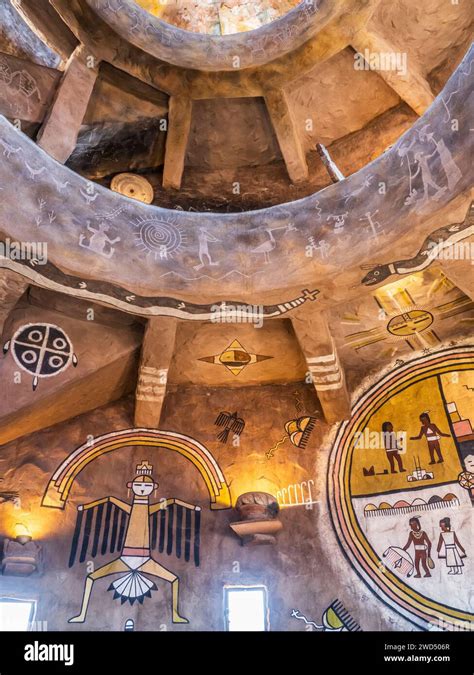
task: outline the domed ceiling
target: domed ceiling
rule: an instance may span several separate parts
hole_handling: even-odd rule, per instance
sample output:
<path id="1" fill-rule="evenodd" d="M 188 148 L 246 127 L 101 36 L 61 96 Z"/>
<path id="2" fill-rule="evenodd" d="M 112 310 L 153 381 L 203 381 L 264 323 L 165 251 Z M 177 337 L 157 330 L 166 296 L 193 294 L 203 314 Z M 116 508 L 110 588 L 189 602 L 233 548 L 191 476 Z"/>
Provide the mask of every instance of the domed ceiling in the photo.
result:
<path id="1" fill-rule="evenodd" d="M 226 35 L 253 30 L 273 21 L 284 15 L 299 3 L 299 0 L 135 0 L 146 10 L 165 21 L 185 30 L 195 32 L 214 35 Z"/>
<path id="2" fill-rule="evenodd" d="M 433 262 L 429 255 L 430 236 L 451 237 L 449 225 L 467 239 L 473 227 L 469 188 L 472 183 L 469 157 L 463 149 L 471 124 L 466 121 L 472 54 L 467 57 L 473 16 L 467 4 L 454 6 L 441 0 L 420 0 L 415 7 L 409 0 L 320 0 L 317 27 L 309 14 L 305 19 L 313 32 L 303 44 L 269 61 L 255 51 L 255 64 L 228 70 L 225 49 L 229 36 L 207 35 L 161 27 L 174 6 L 124 0 L 17 0 L 1 4 L 0 64 L 2 180 L 14 182 L 21 199 L 2 201 L 3 231 L 29 241 L 39 233 L 53 253 L 47 267 L 15 266 L 25 278 L 55 293 L 73 295 L 82 301 L 104 303 L 142 318 L 165 314 L 207 322 L 215 303 L 230 298 L 259 304 L 266 317 L 282 317 L 282 336 L 275 334 L 273 344 L 241 335 L 240 342 L 253 355 L 272 355 L 285 342 L 292 310 L 303 306 L 312 323 L 325 311 L 332 336 L 324 349 L 338 348 L 357 381 L 366 356 L 375 368 L 408 345 L 380 330 L 380 340 L 353 351 L 347 321 L 353 321 L 357 342 L 373 319 L 380 299 L 370 287 L 382 281 L 397 282 L 398 268 L 420 273 Z M 471 283 L 444 260 L 434 277 L 424 272 L 417 283 L 417 303 L 436 317 L 443 340 L 465 332 L 472 308 L 457 323 L 441 314 L 442 298 L 432 311 L 432 286 L 438 284 L 460 302 L 471 293 Z M 194 326 L 178 341 L 181 363 L 220 356 L 235 338 L 219 326 L 193 343 Z M 112 180 L 125 171 L 150 181 L 154 191 L 153 204 L 144 205 L 113 192 Z M 152 53 L 157 48 L 170 48 L 178 62 L 188 50 L 202 58 L 201 46 L 208 45 L 209 68 L 195 69 L 162 61 Z M 392 53 L 398 58 L 395 72 L 371 67 L 358 53 Z M 345 178 L 334 184 L 315 147 L 323 143 Z M 289 380 L 285 367 L 275 370 L 276 361 L 266 359 L 258 370 L 274 382 Z M 278 21 L 261 29 L 281 39 Z M 186 4 L 185 8 L 217 9 L 217 4 Z M 218 379 L 221 373 L 199 362 L 198 367 Z M 300 376 L 304 369 L 295 353 L 293 371 Z M 431 158 L 431 167 L 416 171 L 424 156 Z M 243 43 L 261 30 L 236 34 Z M 249 367 L 238 381 L 243 382 L 256 371 Z M 185 376 L 179 364 L 174 370 L 178 381 Z M 271 7 L 286 13 L 289 3 Z M 453 131 L 451 121 L 459 120 L 459 130 Z"/>

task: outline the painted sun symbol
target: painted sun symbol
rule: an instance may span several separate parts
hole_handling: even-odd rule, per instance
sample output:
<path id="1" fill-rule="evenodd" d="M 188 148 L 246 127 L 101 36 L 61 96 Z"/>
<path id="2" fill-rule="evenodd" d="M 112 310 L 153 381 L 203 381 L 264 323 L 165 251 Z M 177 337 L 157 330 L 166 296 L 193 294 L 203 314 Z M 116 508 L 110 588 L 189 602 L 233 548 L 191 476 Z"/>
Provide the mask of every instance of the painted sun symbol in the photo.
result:
<path id="1" fill-rule="evenodd" d="M 187 241 L 187 235 L 175 222 L 154 216 L 147 216 L 136 220 L 133 224 L 136 230 L 135 237 L 136 246 L 144 253 L 146 257 L 151 256 L 156 260 L 169 259 L 180 253 Z"/>

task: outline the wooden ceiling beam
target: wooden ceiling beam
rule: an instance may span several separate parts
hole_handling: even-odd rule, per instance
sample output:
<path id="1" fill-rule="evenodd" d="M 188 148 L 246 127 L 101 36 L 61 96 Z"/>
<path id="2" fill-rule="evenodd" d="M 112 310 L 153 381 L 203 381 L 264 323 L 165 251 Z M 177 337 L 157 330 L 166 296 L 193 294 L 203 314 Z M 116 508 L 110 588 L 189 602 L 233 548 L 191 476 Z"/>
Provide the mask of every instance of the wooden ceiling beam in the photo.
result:
<path id="1" fill-rule="evenodd" d="M 37 140 L 38 145 L 60 163 L 65 163 L 75 148 L 81 125 L 85 115 L 99 71 L 99 63 L 93 54 L 81 44 L 73 53 L 68 61 L 62 78 L 59 84 L 52 104 L 38 133 Z"/>
<path id="2" fill-rule="evenodd" d="M 465 294 L 472 300 L 474 300 L 474 279 L 473 266 L 474 258 L 468 258 L 450 261 L 446 260 L 439 262 L 439 266 L 448 279 L 452 282 Z M 467 256 L 471 256 L 474 249 L 474 238 L 461 242 L 458 250 L 465 250 Z"/>
<path id="3" fill-rule="evenodd" d="M 415 59 L 405 52 L 400 55 L 406 59 L 406 71 L 403 66 L 399 69 L 382 67 L 374 69 L 397 94 L 421 117 L 433 102 L 435 97 L 427 81 Z M 395 60 L 399 52 L 397 48 L 385 38 L 374 31 L 363 26 L 351 39 L 351 44 L 356 51 L 363 56 L 367 54 L 378 59 L 382 58 Z"/>
<path id="4" fill-rule="evenodd" d="M 160 318 L 153 318 L 148 321 L 143 340 L 136 393 L 135 414 L 135 427 L 140 428 L 159 428 L 162 408 L 166 392 L 169 368 L 174 351 L 177 326 L 177 320 L 170 317 L 162 317 Z"/>
<path id="5" fill-rule="evenodd" d="M 0 446 L 15 439 L 72 418 L 118 400 L 133 391 L 135 383 L 137 364 L 137 350 L 130 350 L 129 352 L 116 355 L 114 359 L 86 376 L 72 381 L 47 396 L 41 397 L 35 391 L 37 400 L 0 419 Z"/>
<path id="6" fill-rule="evenodd" d="M 292 319 L 292 325 L 306 360 L 310 376 L 320 402 L 326 422 L 332 424 L 349 418 L 351 413 L 350 397 L 347 387 L 344 370 L 340 362 L 334 340 L 332 336 L 324 313 L 306 309 L 306 311 L 295 314 Z"/>
<path id="7" fill-rule="evenodd" d="M 140 345 L 142 340 L 141 325 L 104 325 L 94 320 L 87 320 L 79 307 L 76 316 L 70 317 L 47 308 L 32 306 L 23 299 L 11 312 L 4 333 L 2 344 L 7 344 L 6 354 L 0 361 L 0 379 L 3 389 L 0 399 L 0 445 L 20 437 L 48 427 L 117 400 L 133 392 L 136 384 Z M 36 389 L 33 388 L 33 373 L 20 365 L 20 361 L 16 356 L 14 336 L 17 330 L 37 324 L 40 331 L 43 323 L 51 324 L 66 334 L 71 342 L 73 351 L 77 358 L 76 367 L 71 364 L 55 376 L 43 377 L 40 373 Z M 38 355 L 38 364 L 47 356 Z M 95 312 L 94 307 L 89 305 L 88 313 Z M 98 311 L 98 319 L 102 316 Z"/>
<path id="8" fill-rule="evenodd" d="M 8 270 L 0 270 L 0 337 L 2 336 L 8 316 L 27 289 L 29 284 L 24 278 L 17 274 Z"/>
<path id="9" fill-rule="evenodd" d="M 51 5 L 48 0 L 11 0 L 13 5 L 21 15 L 24 20 L 33 31 L 51 49 L 58 54 L 62 61 L 62 67 L 65 67 L 67 61 L 77 46 L 77 40 L 66 24 L 61 19 Z"/>

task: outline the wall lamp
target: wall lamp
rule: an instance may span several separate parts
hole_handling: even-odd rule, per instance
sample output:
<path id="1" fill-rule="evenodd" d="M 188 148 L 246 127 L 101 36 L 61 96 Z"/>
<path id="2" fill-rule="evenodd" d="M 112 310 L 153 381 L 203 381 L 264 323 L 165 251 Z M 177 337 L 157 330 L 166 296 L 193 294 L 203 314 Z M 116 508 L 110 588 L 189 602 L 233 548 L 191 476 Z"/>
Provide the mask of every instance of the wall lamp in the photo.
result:
<path id="1" fill-rule="evenodd" d="M 2 573 L 6 576 L 30 576 L 35 573 L 41 573 L 43 564 L 43 560 L 42 547 L 35 543 L 27 526 L 21 523 L 17 523 L 15 527 L 15 539 L 4 538 L 3 555 L 1 566 Z"/>

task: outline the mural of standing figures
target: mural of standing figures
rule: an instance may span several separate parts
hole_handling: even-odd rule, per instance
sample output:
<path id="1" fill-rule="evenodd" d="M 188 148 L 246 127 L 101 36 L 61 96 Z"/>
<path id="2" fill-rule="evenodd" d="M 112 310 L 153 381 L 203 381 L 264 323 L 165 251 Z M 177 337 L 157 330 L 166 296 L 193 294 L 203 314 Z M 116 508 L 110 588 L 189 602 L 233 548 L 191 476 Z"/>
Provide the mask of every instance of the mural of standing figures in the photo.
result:
<path id="1" fill-rule="evenodd" d="M 443 433 L 437 426 L 437 425 L 431 422 L 429 414 L 426 411 L 419 416 L 422 425 L 418 436 L 410 437 L 410 440 L 419 440 L 425 435 L 428 444 L 428 448 L 430 456 L 430 460 L 429 464 L 435 464 L 435 451 L 438 458 L 438 463 L 443 463 L 444 461 L 441 451 L 439 440 L 442 437 L 450 438 L 450 434 Z"/>
<path id="2" fill-rule="evenodd" d="M 414 517 L 409 520 L 411 531 L 407 542 L 403 549 L 405 552 L 413 544 L 415 552 L 415 559 L 414 561 L 416 573 L 413 578 L 420 578 L 420 562 L 425 573 L 424 577 L 431 577 L 430 568 L 434 569 L 434 564 L 431 558 L 431 542 L 426 532 L 421 529 L 420 519 Z"/>
<path id="3" fill-rule="evenodd" d="M 82 513 L 88 511 L 83 532 L 80 561 L 84 560 L 89 541 L 93 540 L 92 557 L 97 553 L 101 527 L 104 504 L 113 505 L 123 514 L 118 528 L 118 512 L 114 514 L 112 528 L 110 528 L 111 507 L 106 514 L 101 550 L 104 554 L 108 543 L 111 553 L 115 550 L 118 529 L 120 529 L 117 548 L 122 551 L 119 557 L 89 574 L 86 579 L 81 609 L 78 615 L 70 619 L 68 623 L 81 623 L 85 621 L 93 585 L 96 580 L 118 573 L 125 573 L 109 585 L 108 590 L 114 591 L 114 598 L 120 598 L 123 605 L 127 600 L 132 604 L 136 601 L 143 603 L 144 597 L 151 597 L 151 591 L 157 590 L 155 583 L 149 580 L 145 574 L 168 581 L 172 588 L 172 623 L 190 623 L 178 612 L 179 592 L 179 580 L 177 576 L 152 558 L 153 539 L 157 539 L 156 517 L 152 519 L 152 533 L 150 537 L 150 517 L 160 511 L 162 526 L 169 506 L 177 505 L 176 528 L 176 555 L 181 558 L 181 529 L 183 518 L 183 507 L 186 511 L 185 522 L 185 559 L 189 561 L 189 554 L 191 535 L 191 513 L 195 511 L 195 522 L 194 543 L 199 542 L 200 518 L 200 507 L 192 505 L 176 499 L 167 499 L 151 505 L 149 501 L 150 495 L 159 487 L 152 477 L 152 466 L 145 461 L 137 466 L 137 473 L 132 482 L 127 483 L 127 488 L 132 490 L 134 497 L 131 505 L 114 497 L 107 497 L 78 507 L 79 512 L 71 550 L 70 567 L 74 561 L 82 528 Z M 173 516 L 171 511 L 168 515 L 168 536 L 167 553 L 171 553 L 173 542 Z M 93 510 L 97 507 L 95 532 L 91 538 Z M 160 540 L 164 539 L 164 526 L 160 531 Z M 113 529 L 108 542 L 109 529 Z M 126 515 L 129 515 L 127 528 Z"/>
<path id="4" fill-rule="evenodd" d="M 400 453 L 402 449 L 396 433 L 394 431 L 392 423 L 388 421 L 385 421 L 382 426 L 383 439 L 386 453 L 390 464 L 391 473 L 397 473 L 395 466 L 395 462 L 397 462 L 398 468 L 400 473 L 407 471 L 403 466 L 402 460 Z"/>
<path id="5" fill-rule="evenodd" d="M 438 556 L 441 559 L 445 559 L 446 565 L 449 569 L 448 574 L 453 575 L 462 574 L 462 568 L 464 565 L 462 558 L 466 558 L 466 553 L 459 541 L 455 532 L 451 530 L 451 525 L 450 518 L 446 517 L 439 522 L 441 530 L 437 548 Z"/>

